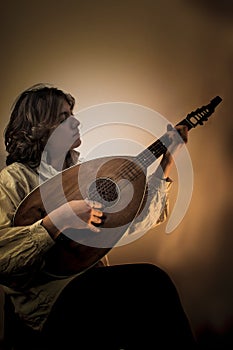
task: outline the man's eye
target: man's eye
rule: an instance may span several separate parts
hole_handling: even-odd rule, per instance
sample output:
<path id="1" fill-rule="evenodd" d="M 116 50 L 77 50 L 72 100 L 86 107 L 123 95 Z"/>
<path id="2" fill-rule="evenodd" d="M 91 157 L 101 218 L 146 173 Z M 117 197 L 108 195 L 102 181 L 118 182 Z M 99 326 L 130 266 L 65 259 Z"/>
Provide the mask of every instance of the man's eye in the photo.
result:
<path id="1" fill-rule="evenodd" d="M 63 112 L 60 116 L 60 123 L 62 123 L 71 115 L 67 112 Z"/>
<path id="2" fill-rule="evenodd" d="M 62 124 L 67 118 L 64 117 L 60 119 L 60 124 Z"/>

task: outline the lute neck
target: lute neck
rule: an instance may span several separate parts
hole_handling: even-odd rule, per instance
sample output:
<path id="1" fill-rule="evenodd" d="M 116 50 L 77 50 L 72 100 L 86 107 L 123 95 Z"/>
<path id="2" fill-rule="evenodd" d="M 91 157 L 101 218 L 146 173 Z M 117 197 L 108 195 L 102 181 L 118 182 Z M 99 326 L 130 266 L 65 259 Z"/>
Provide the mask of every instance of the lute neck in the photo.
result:
<path id="1" fill-rule="evenodd" d="M 180 125 L 184 125 L 188 127 L 188 130 L 194 128 L 198 125 L 203 125 L 205 121 L 207 121 L 214 111 L 216 107 L 223 99 L 217 96 L 209 102 L 210 103 L 195 110 L 190 113 L 182 120 L 176 124 L 176 126 Z M 169 145 L 169 140 L 166 132 L 162 137 L 151 144 L 147 148 L 137 155 L 137 161 L 145 168 L 149 167 L 152 163 L 162 155 L 165 154 Z"/>
<path id="2" fill-rule="evenodd" d="M 148 167 L 157 159 L 163 154 L 166 153 L 167 149 L 167 148 L 163 142 L 163 138 L 167 135 L 165 134 L 163 137 L 157 140 L 140 153 L 136 156 L 137 160 L 143 168 L 147 168 Z"/>

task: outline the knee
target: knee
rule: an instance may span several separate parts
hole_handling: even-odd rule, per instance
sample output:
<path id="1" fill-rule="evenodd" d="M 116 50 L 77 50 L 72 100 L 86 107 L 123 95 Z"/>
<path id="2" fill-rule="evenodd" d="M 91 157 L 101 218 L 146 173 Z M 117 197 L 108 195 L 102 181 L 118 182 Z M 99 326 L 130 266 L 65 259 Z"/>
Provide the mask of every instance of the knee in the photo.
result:
<path id="1" fill-rule="evenodd" d="M 144 263 L 139 265 L 138 271 L 140 274 L 141 281 L 145 284 L 149 284 L 149 285 L 154 287 L 158 290 L 159 289 L 163 289 L 173 291 L 176 289 L 174 284 L 171 278 L 167 272 L 158 266 L 151 263 Z"/>
<path id="2" fill-rule="evenodd" d="M 155 265 L 151 263 L 142 263 L 138 264 L 139 268 L 138 267 L 139 272 L 141 269 L 141 272 L 143 275 L 147 275 L 152 277 L 159 278 L 170 279 L 170 278 L 167 272 L 161 268 L 156 265 Z"/>

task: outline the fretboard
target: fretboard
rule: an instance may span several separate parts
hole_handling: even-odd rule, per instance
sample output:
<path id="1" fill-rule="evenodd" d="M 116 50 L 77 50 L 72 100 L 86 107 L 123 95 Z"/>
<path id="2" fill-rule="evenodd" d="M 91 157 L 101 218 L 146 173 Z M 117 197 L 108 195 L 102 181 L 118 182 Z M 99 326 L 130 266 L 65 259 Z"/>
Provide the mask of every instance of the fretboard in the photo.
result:
<path id="1" fill-rule="evenodd" d="M 186 125 L 189 130 L 196 127 L 198 125 L 203 125 L 205 121 L 207 121 L 214 111 L 216 106 L 223 100 L 217 95 L 210 103 L 195 110 L 190 113 L 182 120 L 175 126 L 182 125 Z M 150 166 L 154 162 L 163 154 L 166 152 L 170 142 L 166 132 L 162 137 L 154 142 L 150 145 L 144 150 L 140 153 L 136 157 L 138 161 L 142 166 L 146 168 Z"/>

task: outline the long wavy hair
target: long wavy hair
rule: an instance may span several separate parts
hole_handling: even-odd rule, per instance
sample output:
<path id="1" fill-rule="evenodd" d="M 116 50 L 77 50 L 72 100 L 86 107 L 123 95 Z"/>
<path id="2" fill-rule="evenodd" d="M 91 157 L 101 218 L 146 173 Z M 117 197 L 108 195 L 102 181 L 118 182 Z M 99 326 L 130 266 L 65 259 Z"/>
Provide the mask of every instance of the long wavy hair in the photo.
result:
<path id="1" fill-rule="evenodd" d="M 14 162 L 20 162 L 26 164 L 32 168 L 37 168 L 40 164 L 42 153 L 49 137 L 54 129 L 60 124 L 60 120 L 59 116 L 64 100 L 70 105 L 72 111 L 75 104 L 75 98 L 71 95 L 55 87 L 45 84 L 38 84 L 31 87 L 20 94 L 12 105 L 10 119 L 8 124 L 4 132 L 5 140 L 5 146 L 8 153 L 6 160 L 6 165 L 9 165 Z M 66 166 L 71 165 L 72 151 L 69 151 L 66 156 Z"/>

